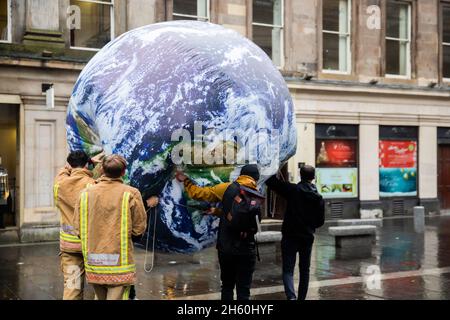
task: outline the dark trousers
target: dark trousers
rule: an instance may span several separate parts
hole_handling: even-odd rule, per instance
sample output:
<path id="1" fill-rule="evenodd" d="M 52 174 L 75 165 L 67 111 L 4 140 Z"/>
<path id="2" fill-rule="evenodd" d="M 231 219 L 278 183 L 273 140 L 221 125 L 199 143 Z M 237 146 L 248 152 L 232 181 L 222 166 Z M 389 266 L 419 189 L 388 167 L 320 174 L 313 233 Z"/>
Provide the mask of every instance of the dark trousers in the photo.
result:
<path id="1" fill-rule="evenodd" d="M 236 286 L 237 296 L 237 300 L 250 300 L 250 291 L 253 275 L 255 268 L 256 259 L 255 255 L 239 255 L 227 254 L 220 251 L 218 253 L 221 275 L 222 288 L 221 293 L 221 300 L 234 300 L 234 289 Z"/>
<path id="2" fill-rule="evenodd" d="M 130 287 L 129 300 L 134 300 L 136 297 L 136 293 L 135 286 L 133 285 Z"/>
<path id="3" fill-rule="evenodd" d="M 296 295 L 294 287 L 294 275 L 293 275 L 296 261 L 297 251 L 299 254 L 299 270 L 300 276 L 298 288 L 298 300 L 305 300 L 308 291 L 310 272 L 309 274 L 312 247 L 313 243 L 312 241 L 307 241 L 296 238 L 283 237 L 281 244 L 282 254 L 282 268 L 283 272 L 282 276 L 286 295 L 288 300 L 292 300 L 296 299 Z"/>

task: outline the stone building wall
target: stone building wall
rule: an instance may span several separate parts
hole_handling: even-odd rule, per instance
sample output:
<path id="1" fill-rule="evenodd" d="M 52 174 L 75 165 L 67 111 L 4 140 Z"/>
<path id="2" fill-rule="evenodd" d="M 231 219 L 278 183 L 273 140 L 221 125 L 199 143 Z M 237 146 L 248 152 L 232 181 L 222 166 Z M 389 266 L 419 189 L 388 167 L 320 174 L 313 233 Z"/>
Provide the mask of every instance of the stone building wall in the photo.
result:
<path id="1" fill-rule="evenodd" d="M 450 127 L 448 83 L 443 83 L 440 76 L 439 35 L 439 0 L 411 1 L 413 5 L 412 70 L 411 79 L 393 79 L 384 77 L 384 25 L 379 29 L 368 29 L 367 22 L 371 14 L 366 11 L 369 6 L 376 5 L 381 8 L 381 23 L 386 0 L 353 0 L 351 29 L 352 67 L 350 74 L 329 74 L 321 71 L 322 33 L 322 0 L 284 0 L 284 63 L 280 70 L 288 83 L 295 104 L 298 134 L 298 153 L 288 162 L 292 181 L 298 181 L 298 163 L 315 164 L 315 126 L 320 123 L 353 124 L 359 126 L 359 183 L 358 202 L 353 213 L 385 206 L 385 211 L 389 212 L 388 204 L 383 204 L 378 193 L 378 141 L 379 125 L 410 125 L 419 127 L 419 195 L 415 201 L 430 200 L 435 208 L 437 199 L 436 134 L 437 127 Z M 67 150 L 65 138 L 65 111 L 74 84 L 81 70 L 96 52 L 70 49 L 70 36 L 66 21 L 69 0 L 10 0 L 12 7 L 12 44 L 0 44 L 0 104 L 16 105 L 21 118 L 18 124 L 19 141 L 18 196 L 19 207 L 18 228 L 22 241 L 57 239 L 59 219 L 50 196 L 53 176 L 64 163 Z M 115 0 L 114 24 L 115 36 L 140 26 L 172 19 L 173 0 Z M 210 22 L 221 24 L 252 39 L 252 0 L 210 0 Z M 55 91 L 55 109 L 48 109 L 41 88 L 43 83 L 53 83 Z M 50 51 L 50 57 L 43 56 L 43 50 Z M 430 82 L 438 83 L 435 88 L 429 87 Z M 378 84 L 368 84 L 374 78 Z"/>

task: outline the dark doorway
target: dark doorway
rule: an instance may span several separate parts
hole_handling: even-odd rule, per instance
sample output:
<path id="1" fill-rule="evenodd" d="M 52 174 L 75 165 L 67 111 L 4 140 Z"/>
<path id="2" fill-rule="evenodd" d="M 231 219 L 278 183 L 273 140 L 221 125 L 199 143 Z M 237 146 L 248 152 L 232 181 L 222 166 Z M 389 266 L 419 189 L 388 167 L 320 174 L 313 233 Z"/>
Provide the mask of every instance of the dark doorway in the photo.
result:
<path id="1" fill-rule="evenodd" d="M 440 144 L 438 147 L 438 191 L 441 209 L 450 209 L 450 144 Z"/>
<path id="2" fill-rule="evenodd" d="M 19 110 L 18 105 L 0 104 L 0 190 L 0 229 L 10 227 L 14 227 L 18 224 L 16 220 L 18 199 L 17 190 L 18 190 L 17 175 L 19 164 L 19 159 L 18 155 L 19 147 L 18 131 L 19 117 Z"/>

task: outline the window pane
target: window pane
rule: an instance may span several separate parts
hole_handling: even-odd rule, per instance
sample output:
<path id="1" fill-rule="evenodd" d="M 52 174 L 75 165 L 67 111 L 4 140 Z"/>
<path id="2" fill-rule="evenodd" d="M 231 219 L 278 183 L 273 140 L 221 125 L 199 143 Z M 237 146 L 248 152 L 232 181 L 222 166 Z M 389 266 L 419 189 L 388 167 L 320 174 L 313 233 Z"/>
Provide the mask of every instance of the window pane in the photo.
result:
<path id="1" fill-rule="evenodd" d="M 77 5 L 81 11 L 80 29 L 71 29 L 71 46 L 94 48 L 101 48 L 111 40 L 111 6 L 108 5 L 71 0 L 71 5 Z"/>
<path id="2" fill-rule="evenodd" d="M 446 78 L 450 78 L 450 46 L 444 46 L 443 51 L 443 77 Z"/>
<path id="3" fill-rule="evenodd" d="M 272 58 L 272 28 L 268 27 L 258 26 L 253 26 L 253 40 L 268 56 Z"/>
<path id="4" fill-rule="evenodd" d="M 282 0 L 253 0 L 253 22 L 260 23 L 275 25 L 281 25 L 282 21 L 281 16 L 282 18 Z"/>
<path id="5" fill-rule="evenodd" d="M 253 41 L 272 59 L 273 63 L 277 66 L 281 66 L 282 60 L 281 40 L 282 34 L 282 28 L 276 28 L 260 26 L 253 26 Z"/>
<path id="6" fill-rule="evenodd" d="M 443 10 L 443 42 L 450 43 L 450 6 L 445 6 Z"/>
<path id="7" fill-rule="evenodd" d="M 387 37 L 406 39 L 409 39 L 408 30 L 409 21 L 408 12 L 408 4 L 402 4 L 391 2 L 387 2 L 387 9 L 386 33 Z"/>
<path id="8" fill-rule="evenodd" d="M 323 70 L 339 70 L 339 35 L 333 34 L 323 33 Z"/>
<path id="9" fill-rule="evenodd" d="M 323 30 L 340 32 L 341 33 L 348 33 L 348 0 L 324 0 L 323 5 Z"/>
<path id="10" fill-rule="evenodd" d="M 396 75 L 407 75 L 407 43 L 397 41 L 393 40 L 386 40 L 386 73 Z"/>
<path id="11" fill-rule="evenodd" d="M 348 40 L 349 42 L 348 36 L 342 35 L 323 33 L 323 70 L 332 70 L 344 72 L 348 72 L 347 60 Z"/>
<path id="12" fill-rule="evenodd" d="M 207 0 L 174 0 L 173 3 L 173 13 L 188 15 L 196 16 L 207 17 Z M 181 20 L 178 18 L 174 17 L 174 20 Z"/>
<path id="13" fill-rule="evenodd" d="M 335 0 L 324 0 L 323 5 L 323 30 L 334 31 L 339 31 L 339 2 Z"/>
<path id="14" fill-rule="evenodd" d="M 0 40 L 8 40 L 8 19 L 7 0 L 0 0 Z"/>

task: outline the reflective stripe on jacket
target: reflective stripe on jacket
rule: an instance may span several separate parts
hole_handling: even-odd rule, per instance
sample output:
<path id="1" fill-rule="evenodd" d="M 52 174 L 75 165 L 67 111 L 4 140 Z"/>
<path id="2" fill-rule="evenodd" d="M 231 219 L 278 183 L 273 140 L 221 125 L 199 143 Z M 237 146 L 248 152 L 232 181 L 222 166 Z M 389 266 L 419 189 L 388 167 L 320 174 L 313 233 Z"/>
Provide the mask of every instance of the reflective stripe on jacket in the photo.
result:
<path id="1" fill-rule="evenodd" d="M 75 205 L 81 191 L 87 187 L 88 187 L 96 182 L 92 177 L 92 173 L 88 170 L 83 168 L 77 168 L 69 170 L 62 168 L 55 179 L 53 190 L 55 206 L 59 209 L 61 215 L 60 222 L 60 252 L 77 253 L 81 252 L 81 240 L 74 234 L 74 230 L 72 223 Z"/>
<path id="2" fill-rule="evenodd" d="M 136 189 L 122 183 L 122 179 L 113 179 L 105 177 L 101 177 L 96 185 L 83 191 L 75 209 L 73 225 L 76 233 L 80 236 L 83 254 L 85 262 L 86 278 L 89 283 L 117 285 L 126 285 L 135 283 L 136 276 L 131 235 L 137 236 L 145 232 L 146 226 L 146 213 L 140 192 Z"/>

